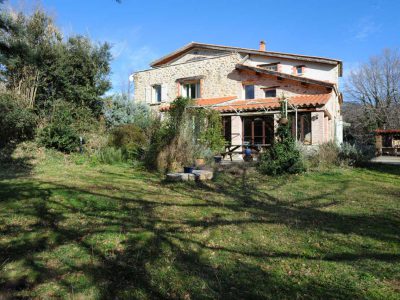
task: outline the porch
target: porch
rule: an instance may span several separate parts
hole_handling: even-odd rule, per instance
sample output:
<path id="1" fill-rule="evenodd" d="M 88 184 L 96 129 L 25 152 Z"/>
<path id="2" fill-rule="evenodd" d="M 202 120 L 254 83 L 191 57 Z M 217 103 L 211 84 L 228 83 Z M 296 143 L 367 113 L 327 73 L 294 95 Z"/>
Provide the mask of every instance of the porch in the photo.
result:
<path id="1" fill-rule="evenodd" d="M 224 159 L 235 160 L 242 160 L 246 148 L 251 149 L 252 157 L 257 158 L 259 154 L 263 152 L 274 144 L 276 138 L 276 134 L 280 113 L 254 113 L 250 114 L 222 115 L 223 129 L 223 133 L 226 143 L 224 152 L 221 153 Z M 314 145 L 321 140 L 321 120 L 325 121 L 325 117 L 323 112 L 314 112 L 306 111 L 304 112 L 292 112 L 288 113 L 288 118 L 290 123 L 292 136 L 298 141 L 306 145 Z"/>

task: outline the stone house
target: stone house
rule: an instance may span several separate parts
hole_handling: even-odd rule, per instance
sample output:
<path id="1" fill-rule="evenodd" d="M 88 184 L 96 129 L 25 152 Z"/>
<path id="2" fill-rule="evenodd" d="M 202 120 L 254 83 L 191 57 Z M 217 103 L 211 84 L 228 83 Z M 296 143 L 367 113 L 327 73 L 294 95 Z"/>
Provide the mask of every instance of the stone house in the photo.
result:
<path id="1" fill-rule="evenodd" d="M 198 43 L 193 42 L 151 63 L 151 69 L 133 73 L 135 101 L 143 101 L 162 112 L 168 108 L 169 103 L 179 96 L 195 98 L 196 106 L 218 110 L 222 115 L 225 139 L 232 145 L 269 145 L 273 143 L 277 122 L 280 116 L 280 101 L 285 98 L 288 109 L 288 117 L 291 121 L 292 132 L 298 141 L 306 145 L 317 145 L 329 141 L 342 142 L 342 125 L 341 106 L 343 99 L 339 89 L 339 79 L 342 75 L 342 62 L 335 59 L 312 56 L 266 51 L 265 42 L 261 41 L 258 49 L 250 49 Z"/>

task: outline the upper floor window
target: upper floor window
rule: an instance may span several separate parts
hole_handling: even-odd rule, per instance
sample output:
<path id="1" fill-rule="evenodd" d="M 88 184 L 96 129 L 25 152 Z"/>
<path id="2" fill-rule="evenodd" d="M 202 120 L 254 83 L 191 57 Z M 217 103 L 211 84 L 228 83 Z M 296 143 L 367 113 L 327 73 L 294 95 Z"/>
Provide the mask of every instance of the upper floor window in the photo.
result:
<path id="1" fill-rule="evenodd" d="M 302 65 L 294 67 L 296 68 L 296 74 L 298 75 L 302 75 L 304 72 L 304 65 Z"/>
<path id="2" fill-rule="evenodd" d="M 276 89 L 268 89 L 264 91 L 265 93 L 265 98 L 277 97 L 276 96 Z"/>
<path id="3" fill-rule="evenodd" d="M 199 98 L 201 97 L 200 92 L 200 81 L 191 81 L 193 82 L 188 82 L 182 83 L 182 96 L 185 97 L 194 99 Z"/>
<path id="4" fill-rule="evenodd" d="M 245 99 L 254 99 L 255 97 L 255 92 L 254 85 L 244 85 Z"/>
<path id="5" fill-rule="evenodd" d="M 162 86 L 160 85 L 154 85 L 153 88 L 154 101 L 160 103 L 162 100 Z"/>

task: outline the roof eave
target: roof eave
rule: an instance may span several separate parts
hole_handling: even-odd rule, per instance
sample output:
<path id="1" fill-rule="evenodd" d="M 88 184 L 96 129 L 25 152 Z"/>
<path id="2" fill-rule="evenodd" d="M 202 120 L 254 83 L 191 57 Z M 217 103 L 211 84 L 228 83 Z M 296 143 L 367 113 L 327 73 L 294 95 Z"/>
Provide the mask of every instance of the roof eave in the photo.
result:
<path id="1" fill-rule="evenodd" d="M 280 72 L 268 70 L 261 68 L 246 65 L 240 64 L 236 64 L 235 67 L 236 69 L 255 72 L 256 73 L 269 75 L 283 78 L 302 82 L 317 85 L 335 89 L 335 84 L 330 82 L 321 81 L 309 78 L 296 76 Z"/>
<path id="2" fill-rule="evenodd" d="M 154 61 L 149 65 L 152 67 L 156 67 L 166 63 L 175 58 L 178 57 L 186 51 L 190 50 L 192 48 L 198 47 L 202 48 L 243 53 L 274 57 L 278 57 L 282 58 L 316 62 L 333 65 L 339 65 L 339 75 L 342 76 L 342 63 L 340 60 L 327 58 L 323 57 L 311 56 L 279 52 L 263 51 L 252 49 L 226 46 L 193 42 L 192 42 Z"/>

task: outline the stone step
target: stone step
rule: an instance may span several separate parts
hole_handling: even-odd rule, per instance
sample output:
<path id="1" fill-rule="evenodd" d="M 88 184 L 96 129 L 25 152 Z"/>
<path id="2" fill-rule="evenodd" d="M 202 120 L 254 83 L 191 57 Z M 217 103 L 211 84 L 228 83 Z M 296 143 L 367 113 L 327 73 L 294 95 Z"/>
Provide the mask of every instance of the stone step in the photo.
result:
<path id="1" fill-rule="evenodd" d="M 212 171 L 204 170 L 194 170 L 193 173 L 168 173 L 166 176 L 167 181 L 175 182 L 184 181 L 200 181 L 211 180 L 213 177 L 213 173 Z"/>

